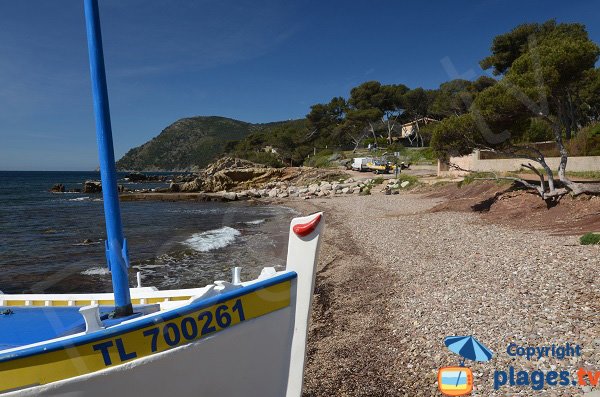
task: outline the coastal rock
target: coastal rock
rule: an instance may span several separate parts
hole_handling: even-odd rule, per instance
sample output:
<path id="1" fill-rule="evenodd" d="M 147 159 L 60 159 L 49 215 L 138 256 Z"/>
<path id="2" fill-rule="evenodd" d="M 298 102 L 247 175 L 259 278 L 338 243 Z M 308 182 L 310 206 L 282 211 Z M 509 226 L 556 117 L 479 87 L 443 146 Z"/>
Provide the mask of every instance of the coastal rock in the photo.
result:
<path id="1" fill-rule="evenodd" d="M 125 176 L 125 179 L 131 182 L 140 182 L 147 181 L 148 177 L 145 175 L 141 173 L 137 172 L 133 173 L 130 173 Z"/>
<path id="2" fill-rule="evenodd" d="M 327 191 L 332 190 L 332 185 L 328 183 L 327 183 L 323 185 L 322 184 L 321 189 L 323 191 Z"/>
<path id="3" fill-rule="evenodd" d="M 56 184 L 49 190 L 52 192 L 57 193 L 61 193 L 65 192 L 65 186 L 62 184 Z"/>
<path id="4" fill-rule="evenodd" d="M 268 192 L 268 197 L 271 198 L 276 198 L 279 193 L 278 189 L 274 188 Z"/>
<path id="5" fill-rule="evenodd" d="M 255 189 L 251 189 L 247 191 L 247 192 L 249 196 L 254 198 L 258 198 L 262 197 L 262 195 L 261 191 Z"/>
<path id="6" fill-rule="evenodd" d="M 165 181 L 169 178 L 165 175 L 148 175 L 138 172 L 128 173 L 124 178 L 124 179 L 134 183 L 147 182 L 154 182 Z"/>
<path id="7" fill-rule="evenodd" d="M 226 192 L 222 193 L 222 198 L 226 201 L 233 201 L 237 200 L 237 194 L 234 192 Z"/>
<path id="8" fill-rule="evenodd" d="M 348 194 L 349 191 L 351 194 L 350 188 L 346 187 L 341 190 L 343 194 Z"/>
<path id="9" fill-rule="evenodd" d="M 281 193 L 277 194 L 277 197 L 280 198 L 285 198 L 289 196 L 289 195 L 287 191 L 282 191 Z"/>
<path id="10" fill-rule="evenodd" d="M 253 189 L 265 189 L 269 191 L 274 188 L 281 190 L 287 190 L 288 194 L 303 191 L 304 187 L 311 193 L 319 192 L 320 185 L 325 186 L 332 185 L 325 179 L 334 179 L 343 180 L 347 179 L 348 175 L 338 170 L 304 167 L 294 167 L 274 168 L 235 158 L 226 157 L 219 160 L 192 176 L 188 176 L 184 179 L 177 179 L 173 178 L 173 182 L 179 183 L 181 192 L 201 192 L 238 191 Z"/>
<path id="11" fill-rule="evenodd" d="M 202 179 L 198 178 L 188 182 L 186 182 L 180 185 L 180 191 L 185 192 L 195 192 L 202 191 L 204 183 Z"/>
<path id="12" fill-rule="evenodd" d="M 181 186 L 177 183 L 172 182 L 169 187 L 170 191 L 173 192 L 179 192 L 181 187 L 179 187 Z"/>
<path id="13" fill-rule="evenodd" d="M 208 174 L 214 174 L 219 171 L 235 168 L 236 169 L 264 167 L 260 165 L 247 160 L 236 158 L 228 157 L 224 157 L 205 167 L 207 168 L 203 171 Z"/>
<path id="14" fill-rule="evenodd" d="M 224 190 L 231 190 L 235 188 L 247 188 L 264 183 L 270 179 L 278 177 L 281 173 L 281 170 L 272 168 L 257 167 L 251 168 L 236 168 L 220 170 L 213 173 L 206 171 L 201 174 L 192 182 L 182 185 L 182 191 L 201 191 L 212 192 Z"/>
<path id="15" fill-rule="evenodd" d="M 88 180 L 84 182 L 82 192 L 85 193 L 98 193 L 102 192 L 102 185 L 100 181 L 94 181 Z"/>

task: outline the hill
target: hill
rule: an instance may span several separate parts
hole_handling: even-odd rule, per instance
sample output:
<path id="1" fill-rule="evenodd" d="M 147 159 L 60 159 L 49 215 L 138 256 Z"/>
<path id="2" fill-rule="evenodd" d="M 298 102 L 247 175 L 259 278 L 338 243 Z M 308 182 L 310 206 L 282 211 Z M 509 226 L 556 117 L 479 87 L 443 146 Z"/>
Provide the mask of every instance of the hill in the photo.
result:
<path id="1" fill-rule="evenodd" d="M 178 120 L 164 129 L 160 134 L 144 144 L 128 151 L 117 163 L 117 169 L 122 170 L 149 171 L 194 171 L 204 167 L 224 152 L 226 145 L 243 139 L 251 133 L 271 128 L 286 122 L 279 122 L 264 124 L 254 124 L 223 117 L 211 116 L 199 116 Z"/>

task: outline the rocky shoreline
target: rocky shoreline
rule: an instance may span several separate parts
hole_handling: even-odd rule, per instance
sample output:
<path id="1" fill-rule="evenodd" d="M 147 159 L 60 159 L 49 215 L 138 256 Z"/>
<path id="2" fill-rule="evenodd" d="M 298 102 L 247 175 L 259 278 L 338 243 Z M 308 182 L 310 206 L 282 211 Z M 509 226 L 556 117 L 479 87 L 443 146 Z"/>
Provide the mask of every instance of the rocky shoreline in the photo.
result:
<path id="1" fill-rule="evenodd" d="M 162 182 L 170 185 L 156 188 L 132 190 L 122 184 L 118 185 L 122 201 L 161 200 L 165 201 L 184 200 L 213 201 L 231 201 L 255 199 L 269 199 L 296 198 L 307 199 L 340 195 L 368 195 L 375 186 L 384 182 L 383 178 L 372 178 L 367 175 L 356 178 L 350 177 L 344 170 L 301 167 L 272 168 L 244 160 L 231 158 L 223 158 L 212 164 L 198 174 L 171 176 L 160 175 L 130 174 L 125 177 L 124 181 L 137 183 L 148 182 Z M 102 192 L 101 182 L 88 180 L 83 182 L 82 189 L 72 189 L 68 192 L 92 194 Z M 400 180 L 390 179 L 383 189 L 391 194 L 407 186 Z M 60 193 L 67 192 L 63 184 L 57 184 L 51 188 L 51 192 Z"/>

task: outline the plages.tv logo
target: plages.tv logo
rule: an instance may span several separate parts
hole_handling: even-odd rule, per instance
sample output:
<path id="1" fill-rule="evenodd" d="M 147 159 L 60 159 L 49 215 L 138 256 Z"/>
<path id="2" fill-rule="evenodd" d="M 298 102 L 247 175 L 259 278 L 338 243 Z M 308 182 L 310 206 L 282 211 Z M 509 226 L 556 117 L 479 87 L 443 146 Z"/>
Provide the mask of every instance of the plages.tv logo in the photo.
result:
<path id="1" fill-rule="evenodd" d="M 473 375 L 470 368 L 465 367 L 465 360 L 479 361 L 483 362 L 488 361 L 493 357 L 493 353 L 473 336 L 450 336 L 445 338 L 444 343 L 451 351 L 461 356 L 462 360 L 459 359 L 459 365 L 440 368 L 438 372 L 438 388 L 445 396 L 461 396 L 470 394 L 473 389 Z"/>

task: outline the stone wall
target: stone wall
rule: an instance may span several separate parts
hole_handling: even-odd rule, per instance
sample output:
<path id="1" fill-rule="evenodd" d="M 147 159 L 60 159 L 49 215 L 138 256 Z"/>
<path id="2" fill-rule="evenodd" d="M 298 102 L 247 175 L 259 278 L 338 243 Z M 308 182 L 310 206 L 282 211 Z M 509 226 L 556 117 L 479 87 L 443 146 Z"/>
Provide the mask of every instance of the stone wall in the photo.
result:
<path id="1" fill-rule="evenodd" d="M 449 163 L 454 164 L 463 169 L 479 172 L 516 172 L 523 168 L 520 164 L 531 162 L 530 160 L 524 159 L 480 159 L 480 151 L 476 150 L 470 156 L 456 157 L 451 157 Z M 588 171 L 600 171 L 600 156 L 576 156 L 568 158 L 567 171 L 577 172 Z M 457 170 L 450 167 L 442 161 L 438 160 L 438 177 L 463 176 L 466 172 Z M 557 170 L 560 161 L 560 157 L 547 157 L 546 161 L 553 170 Z M 537 163 L 531 163 L 539 168 Z"/>

